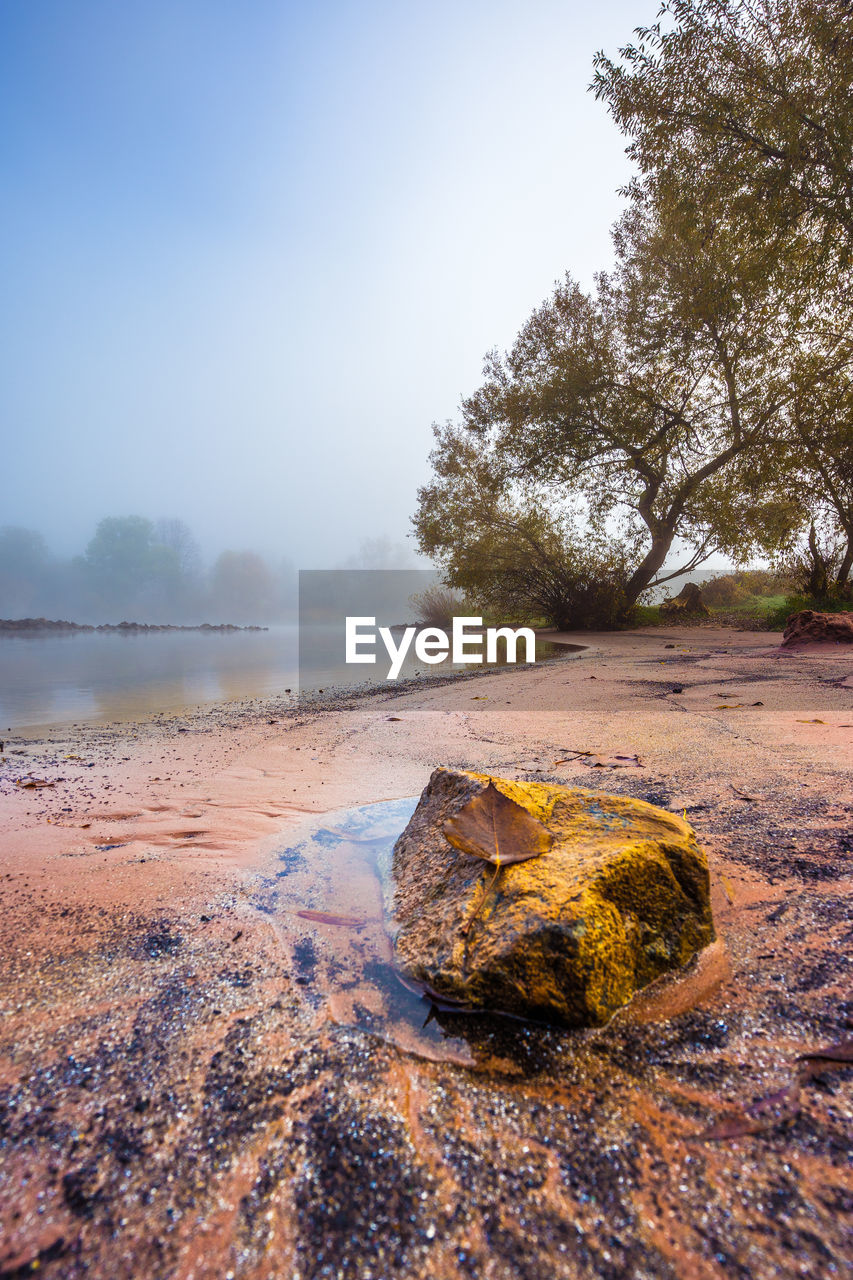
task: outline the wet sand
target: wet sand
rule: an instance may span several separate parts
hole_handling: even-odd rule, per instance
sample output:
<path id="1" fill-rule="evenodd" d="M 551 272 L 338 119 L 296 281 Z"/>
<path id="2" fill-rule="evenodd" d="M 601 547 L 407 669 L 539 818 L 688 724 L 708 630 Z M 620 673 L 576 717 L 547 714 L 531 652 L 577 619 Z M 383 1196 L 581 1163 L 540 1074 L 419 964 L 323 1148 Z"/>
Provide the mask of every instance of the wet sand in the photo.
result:
<path id="1" fill-rule="evenodd" d="M 0 1278 L 39 1273 L 54 1277 L 488 1277 L 768 1277 L 844 1275 L 852 1260 L 851 1068 L 830 1062 L 793 1089 L 798 1056 L 851 1036 L 851 886 L 853 882 L 853 654 L 841 647 L 806 653 L 778 651 L 768 635 L 705 627 L 590 637 L 580 659 L 301 708 L 273 700 L 230 704 L 144 722 L 8 735 L 0 775 L 0 1216 Z M 369 873 L 320 877 L 290 856 L 312 820 L 348 807 L 418 795 L 436 763 L 535 780 L 554 780 L 632 795 L 687 813 L 711 859 L 714 913 L 726 957 L 686 1000 L 677 991 L 644 1016 L 620 1016 L 601 1033 L 521 1027 L 447 1028 L 472 1043 L 470 1064 L 429 1059 L 416 1041 L 384 1036 L 354 1009 L 372 999 L 369 930 L 300 917 L 298 909 L 362 919 L 382 913 Z M 708 1140 L 700 1135 L 731 1118 L 739 1136 Z M 637 754 L 640 767 L 594 767 L 597 760 Z M 752 1116 L 744 1108 L 778 1093 L 780 1097 Z"/>

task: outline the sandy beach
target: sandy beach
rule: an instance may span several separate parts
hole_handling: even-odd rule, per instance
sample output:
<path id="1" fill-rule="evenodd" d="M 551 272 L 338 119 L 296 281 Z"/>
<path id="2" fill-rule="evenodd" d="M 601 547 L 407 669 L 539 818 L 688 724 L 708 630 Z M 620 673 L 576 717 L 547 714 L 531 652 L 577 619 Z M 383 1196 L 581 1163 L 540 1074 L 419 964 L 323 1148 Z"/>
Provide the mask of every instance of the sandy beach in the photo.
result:
<path id="1" fill-rule="evenodd" d="M 563 661 L 297 706 L 288 699 L 223 704 L 142 721 L 8 733 L 0 773 L 0 1003 L 0 1277 L 289 1277 L 608 1278 L 843 1276 L 851 1261 L 851 1070 L 838 1059 L 797 1060 L 851 1037 L 851 890 L 853 883 L 853 664 L 848 646 L 780 651 L 776 635 L 706 626 L 560 638 L 589 647 Z M 447 1027 L 447 1053 L 393 1016 L 374 971 L 382 954 L 381 889 L 365 861 L 315 866 L 290 856 L 320 820 L 346 809 L 418 796 L 437 764 L 626 793 L 687 815 L 709 857 L 719 945 L 702 970 L 594 1034 L 503 1024 Z"/>

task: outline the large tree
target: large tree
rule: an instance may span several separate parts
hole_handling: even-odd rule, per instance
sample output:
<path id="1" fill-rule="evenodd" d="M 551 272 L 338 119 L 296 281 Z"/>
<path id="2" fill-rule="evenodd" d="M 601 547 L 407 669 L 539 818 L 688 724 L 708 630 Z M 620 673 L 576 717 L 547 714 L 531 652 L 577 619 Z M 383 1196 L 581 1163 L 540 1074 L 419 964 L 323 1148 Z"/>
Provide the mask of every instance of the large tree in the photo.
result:
<path id="1" fill-rule="evenodd" d="M 670 201 L 684 194 L 709 202 L 740 222 L 741 233 L 761 238 L 768 229 L 799 227 L 821 251 L 821 258 L 849 264 L 853 245 L 853 4 L 848 0 L 666 0 L 656 24 L 637 30 L 637 42 L 624 47 L 616 61 L 599 52 L 593 86 L 631 142 L 627 152 L 636 162 L 643 180 Z"/>
<path id="2" fill-rule="evenodd" d="M 521 541 L 537 509 L 559 522 L 570 502 L 582 497 L 585 517 L 598 532 L 619 527 L 634 561 L 624 589 L 629 604 L 648 587 L 695 566 L 716 549 L 744 559 L 753 549 L 772 550 L 785 538 L 794 506 L 786 498 L 782 472 L 793 397 L 818 384 L 848 359 L 844 341 L 792 295 L 779 269 L 775 243 L 743 246 L 735 229 L 703 217 L 702 210 L 661 212 L 637 197 L 616 230 L 618 266 L 612 275 L 599 277 L 594 297 L 567 278 L 531 317 L 506 355 L 488 357 L 485 384 L 463 403 L 462 423 L 439 431 L 433 461 L 437 479 L 422 490 L 415 524 L 422 550 L 439 558 L 461 584 L 460 565 L 471 554 L 476 528 L 469 516 L 475 494 L 481 520 L 487 520 L 489 485 L 496 529 L 515 521 Z M 805 332 L 814 334 L 815 359 L 792 377 Z M 691 546 L 684 563 L 660 573 L 678 539 Z"/>
<path id="3" fill-rule="evenodd" d="M 100 520 L 78 566 L 92 595 L 92 607 L 104 616 L 139 610 L 158 617 L 173 613 L 180 599 L 182 580 L 180 564 L 176 551 L 158 540 L 154 524 L 145 517 L 133 516 L 107 517 Z"/>
<path id="4" fill-rule="evenodd" d="M 637 42 L 622 49 L 619 61 L 597 54 L 594 87 L 630 140 L 628 150 L 640 173 L 629 189 L 632 197 L 688 218 L 698 213 L 733 230 L 741 243 L 770 254 L 769 267 L 788 291 L 799 349 L 791 382 L 794 389 L 776 457 L 776 485 L 785 486 L 798 509 L 788 536 L 798 534 L 809 580 L 819 595 L 844 586 L 853 566 L 850 478 L 853 417 L 848 367 L 843 357 L 844 333 L 853 329 L 850 303 L 853 259 L 853 4 L 848 0 L 668 0 L 655 25 L 637 30 Z"/>

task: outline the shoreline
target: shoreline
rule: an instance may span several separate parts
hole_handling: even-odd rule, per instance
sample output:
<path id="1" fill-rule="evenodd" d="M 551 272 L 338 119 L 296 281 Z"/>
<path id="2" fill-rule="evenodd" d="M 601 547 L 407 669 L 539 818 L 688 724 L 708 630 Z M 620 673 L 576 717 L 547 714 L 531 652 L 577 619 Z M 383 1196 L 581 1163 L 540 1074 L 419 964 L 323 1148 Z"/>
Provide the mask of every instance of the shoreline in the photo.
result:
<path id="1" fill-rule="evenodd" d="M 727 1279 L 735 1263 L 760 1280 L 828 1265 L 813 1241 L 816 1218 L 829 1258 L 843 1257 L 841 1218 L 825 1204 L 825 1188 L 851 1187 L 840 1137 L 853 1112 L 848 1068 L 836 1067 L 802 1090 L 795 1116 L 733 1141 L 695 1144 L 704 1126 L 786 1085 L 798 1054 L 850 1034 L 848 947 L 853 871 L 849 832 L 853 803 L 853 681 L 848 654 L 778 652 L 767 633 L 658 628 L 578 638 L 595 646 L 582 659 L 429 678 L 295 708 L 260 698 L 135 722 L 60 726 L 38 736 L 11 735 L 0 777 L 0 999 L 0 1072 L 9 1168 L 0 1185 L 1 1273 L 36 1262 L 47 1277 L 155 1274 L 178 1277 L 320 1276 L 322 1255 L 350 1274 L 451 1278 L 477 1274 L 580 1276 L 643 1273 Z M 316 880 L 317 870 L 281 862 L 310 821 L 327 812 L 419 794 L 437 763 L 634 795 L 687 814 L 710 858 L 715 919 L 732 968 L 694 1007 L 641 1027 L 619 1018 L 593 1040 L 546 1029 L 494 1046 L 492 1071 L 425 1061 L 348 1023 L 332 984 L 361 946 L 359 933 L 299 918 L 287 903 L 346 914 L 350 896 L 370 904 L 371 886 Z M 595 765 L 617 754 L 637 754 L 638 768 Z M 346 1264 L 340 1249 L 354 1232 L 357 1259 Z M 17 787 L 28 776 L 52 786 Z"/>

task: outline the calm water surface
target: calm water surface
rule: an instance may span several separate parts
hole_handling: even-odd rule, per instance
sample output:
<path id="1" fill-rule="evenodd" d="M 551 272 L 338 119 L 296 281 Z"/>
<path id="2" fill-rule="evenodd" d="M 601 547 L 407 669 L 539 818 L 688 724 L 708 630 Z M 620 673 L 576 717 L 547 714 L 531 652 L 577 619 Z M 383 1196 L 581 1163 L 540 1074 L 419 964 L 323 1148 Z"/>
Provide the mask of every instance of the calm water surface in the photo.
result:
<path id="1" fill-rule="evenodd" d="M 0 635 L 0 730 L 87 720 L 124 720 L 213 702 L 298 693 L 298 626 L 285 623 L 260 632 L 156 632 L 132 634 L 87 632 L 60 634 Z M 363 683 L 367 668 L 360 668 L 357 681 L 345 667 L 325 660 L 311 666 L 308 680 L 303 662 L 302 691 Z M 401 678 L 417 674 L 444 675 L 456 669 L 448 663 L 425 668 L 410 656 L 402 669 Z M 537 658 L 567 655 L 567 648 L 538 642 Z M 387 663 L 375 670 L 383 677 Z"/>
<path id="2" fill-rule="evenodd" d="M 0 635 L 0 728 L 95 719 L 131 719 L 154 713 L 210 702 L 284 693 L 287 687 L 295 688 L 297 669 L 297 626 L 275 626 L 268 631 L 223 633 L 175 632 L 129 634 L 86 632 L 57 635 Z"/>

